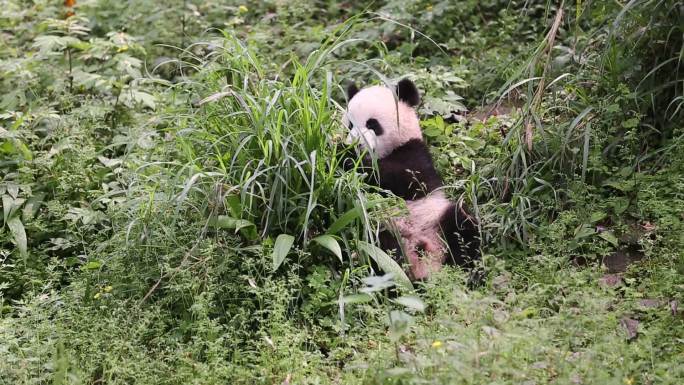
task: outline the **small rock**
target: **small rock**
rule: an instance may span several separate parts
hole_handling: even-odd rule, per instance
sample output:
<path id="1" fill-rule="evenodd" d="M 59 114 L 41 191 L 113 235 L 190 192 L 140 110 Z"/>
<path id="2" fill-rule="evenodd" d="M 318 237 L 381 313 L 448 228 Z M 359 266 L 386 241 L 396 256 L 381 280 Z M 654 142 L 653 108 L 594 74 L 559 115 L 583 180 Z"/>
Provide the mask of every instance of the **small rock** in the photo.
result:
<path id="1" fill-rule="evenodd" d="M 657 299 L 643 299 L 639 301 L 639 305 L 644 308 L 656 308 L 661 306 L 661 301 Z"/>
<path id="2" fill-rule="evenodd" d="M 599 285 L 603 286 L 604 287 L 614 287 L 618 286 L 623 283 L 622 282 L 622 278 L 617 274 L 607 274 L 600 278 L 599 281 Z"/>
<path id="3" fill-rule="evenodd" d="M 641 228 L 645 231 L 647 232 L 651 232 L 655 230 L 656 228 L 656 226 L 648 221 L 641 224 Z"/>
<path id="4" fill-rule="evenodd" d="M 580 255 L 576 256 L 572 256 L 571 259 L 571 260 L 576 267 L 581 267 L 586 266 L 590 263 L 589 259 L 584 256 L 578 256 Z"/>
<path id="5" fill-rule="evenodd" d="M 638 250 L 626 249 L 624 250 L 619 250 L 608 255 L 603 258 L 603 263 L 607 268 L 609 273 L 620 273 L 625 272 L 630 265 L 641 260 L 644 256 L 643 252 Z"/>
<path id="6" fill-rule="evenodd" d="M 627 331 L 628 339 L 631 340 L 636 338 L 638 333 L 638 329 L 639 321 L 636 320 L 631 318 L 625 317 L 623 317 L 620 321 L 621 326 Z"/>
<path id="7" fill-rule="evenodd" d="M 482 326 L 482 331 L 488 336 L 492 338 L 495 338 L 499 336 L 501 334 L 500 333 L 496 328 L 488 326 Z"/>
<path id="8" fill-rule="evenodd" d="M 492 281 L 492 285 L 495 290 L 500 291 L 504 291 L 508 289 L 510 282 L 511 278 L 509 273 L 505 273 L 495 277 Z"/>
<path id="9" fill-rule="evenodd" d="M 678 312 L 678 301 L 674 300 L 673 300 L 669 302 L 670 309 L 672 313 L 673 316 L 676 316 Z"/>
<path id="10" fill-rule="evenodd" d="M 570 378 L 570 382 L 573 384 L 574 384 L 578 385 L 583 383 L 582 379 L 580 375 L 576 373 L 573 373 Z"/>
<path id="11" fill-rule="evenodd" d="M 492 316 L 493 320 L 499 324 L 505 323 L 509 318 L 509 313 L 505 311 L 501 310 L 494 310 Z"/>

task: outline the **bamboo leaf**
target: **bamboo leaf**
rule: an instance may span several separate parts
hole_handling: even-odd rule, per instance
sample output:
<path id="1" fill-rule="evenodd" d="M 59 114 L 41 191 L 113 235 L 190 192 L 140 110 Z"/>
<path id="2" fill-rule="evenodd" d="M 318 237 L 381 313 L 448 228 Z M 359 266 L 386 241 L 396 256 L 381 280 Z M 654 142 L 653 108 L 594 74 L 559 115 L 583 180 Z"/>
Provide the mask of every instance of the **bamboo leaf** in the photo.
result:
<path id="1" fill-rule="evenodd" d="M 276 271 L 282 263 L 289 252 L 294 242 L 294 237 L 290 235 L 286 234 L 280 234 L 276 239 L 272 255 L 273 263 L 273 270 Z"/>

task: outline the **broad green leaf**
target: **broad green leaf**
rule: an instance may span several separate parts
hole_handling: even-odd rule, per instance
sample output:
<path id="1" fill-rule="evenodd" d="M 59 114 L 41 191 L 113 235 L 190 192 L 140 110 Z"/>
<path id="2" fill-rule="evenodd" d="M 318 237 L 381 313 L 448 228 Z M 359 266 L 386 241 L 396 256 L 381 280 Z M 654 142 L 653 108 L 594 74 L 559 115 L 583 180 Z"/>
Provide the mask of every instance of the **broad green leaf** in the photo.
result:
<path id="1" fill-rule="evenodd" d="M 272 255 L 273 265 L 273 270 L 276 271 L 282 263 L 289 252 L 294 242 L 294 237 L 290 235 L 286 234 L 280 234 L 276 239 Z"/>
<path id="2" fill-rule="evenodd" d="M 395 286 L 394 275 L 391 273 L 387 273 L 381 276 L 371 276 L 363 278 L 362 280 L 366 287 L 361 288 L 360 291 L 366 293 L 370 293 L 384 290 L 391 287 Z"/>
<path id="3" fill-rule="evenodd" d="M 76 38 L 68 36 L 43 35 L 36 37 L 32 46 L 34 48 L 39 48 L 41 54 L 45 54 L 49 53 L 53 51 L 59 51 L 63 50 L 68 46 L 77 44 L 80 41 Z"/>
<path id="4" fill-rule="evenodd" d="M 141 60 L 126 54 L 120 54 L 116 55 L 114 60 L 117 64 L 117 70 L 128 75 L 135 79 L 142 77 L 139 69 L 142 67 L 142 62 Z"/>
<path id="5" fill-rule="evenodd" d="M 17 199 L 19 194 L 19 187 L 17 184 L 10 182 L 11 183 L 7 183 L 5 187 L 7 192 L 12 198 Z"/>
<path id="6" fill-rule="evenodd" d="M 373 259 L 384 272 L 393 274 L 397 284 L 408 289 L 413 289 L 413 286 L 410 280 L 399 264 L 395 261 L 381 249 L 371 244 L 362 241 L 358 241 L 358 248 Z"/>
<path id="7" fill-rule="evenodd" d="M 84 269 L 89 270 L 95 270 L 99 269 L 102 265 L 102 264 L 100 261 L 94 260 L 86 263 L 83 267 Z"/>
<path id="8" fill-rule="evenodd" d="M 393 301 L 406 307 L 420 312 L 424 312 L 426 306 L 422 300 L 418 297 L 414 296 L 401 296 Z"/>
<path id="9" fill-rule="evenodd" d="M 32 154 L 30 150 L 27 145 L 20 140 L 16 139 L 12 141 L 14 145 L 15 148 L 20 152 L 24 159 L 28 160 L 32 160 L 33 159 Z"/>
<path id="10" fill-rule="evenodd" d="M 10 213 L 11 213 L 14 206 L 14 201 L 12 197 L 6 194 L 2 194 L 3 216 L 3 223 L 7 223 L 9 216 L 10 218 Z"/>
<path id="11" fill-rule="evenodd" d="M 74 148 L 70 138 L 69 137 L 65 137 L 60 140 L 51 147 L 47 155 L 47 158 L 50 158 L 60 153 L 65 150 Z"/>
<path id="12" fill-rule="evenodd" d="M 235 234 L 239 232 L 245 239 L 253 240 L 258 237 L 256 225 L 252 222 L 248 220 L 235 218 L 225 215 L 220 215 L 210 223 L 210 226 L 223 229 L 234 229 Z"/>
<path id="13" fill-rule="evenodd" d="M 333 236 L 329 235 L 322 235 L 312 239 L 312 241 L 317 243 L 330 251 L 342 262 L 343 262 L 341 249 L 338 242 Z"/>
<path id="14" fill-rule="evenodd" d="M 247 220 L 234 218 L 229 216 L 219 215 L 214 224 L 215 227 L 226 229 L 234 229 L 236 233 L 240 230 L 251 226 L 255 226 L 255 224 Z"/>
<path id="15" fill-rule="evenodd" d="M 101 211 L 88 208 L 72 207 L 65 216 L 65 219 L 71 220 L 75 222 L 80 220 L 85 225 L 97 223 L 107 220 L 107 216 Z"/>
<path id="16" fill-rule="evenodd" d="M 618 240 L 616 236 L 610 231 L 604 231 L 599 234 L 599 236 L 610 243 L 615 247 L 618 247 Z"/>
<path id="17" fill-rule="evenodd" d="M 616 215 L 620 215 L 625 212 L 629 205 L 629 201 L 627 198 L 619 197 L 613 200 L 612 204 L 613 210 Z"/>
<path id="18" fill-rule="evenodd" d="M 388 318 L 389 324 L 389 336 L 391 341 L 395 342 L 399 340 L 401 336 L 407 333 L 411 324 L 413 319 L 410 315 L 403 311 L 397 310 L 392 310 L 389 314 Z"/>
<path id="19" fill-rule="evenodd" d="M 603 183 L 603 186 L 608 186 L 620 191 L 625 192 L 629 192 L 634 191 L 636 186 L 636 182 L 632 179 L 628 180 L 610 180 Z"/>
<path id="20" fill-rule="evenodd" d="M 132 92 L 132 99 L 139 103 L 143 104 L 143 105 L 148 107 L 153 110 L 156 108 L 155 97 L 152 95 L 148 93 L 140 91 L 134 90 Z"/>
<path id="21" fill-rule="evenodd" d="M 584 225 L 579 226 L 575 231 L 574 239 L 578 240 L 592 235 L 596 233 L 596 230 L 592 227 L 588 225 L 584 224 Z"/>
<path id="22" fill-rule="evenodd" d="M 640 122 L 640 119 L 636 118 L 631 118 L 622 122 L 622 127 L 627 128 L 634 128 L 638 126 Z"/>
<path id="23" fill-rule="evenodd" d="M 233 216 L 239 216 L 242 211 L 241 209 L 241 205 L 240 196 L 235 194 L 229 194 L 225 199 L 227 205 L 231 212 Z"/>
<path id="24" fill-rule="evenodd" d="M 13 216 L 14 216 L 16 212 L 24 203 L 26 199 L 20 198 L 13 198 L 6 194 L 2 196 L 3 212 L 3 219 L 5 223 Z"/>
<path id="25" fill-rule="evenodd" d="M 120 165 L 124 162 L 120 159 L 112 159 L 102 156 L 98 156 L 97 159 L 106 167 L 110 168 L 114 168 Z"/>
<path id="26" fill-rule="evenodd" d="M 32 219 L 36 214 L 38 210 L 43 203 L 43 200 L 45 196 L 45 193 L 37 193 L 29 198 L 23 208 L 22 219 L 25 221 Z"/>
<path id="27" fill-rule="evenodd" d="M 17 216 L 10 218 L 7 222 L 7 224 L 13 237 L 13 239 L 22 256 L 27 255 L 27 238 L 24 226 L 19 217 Z"/>
<path id="28" fill-rule="evenodd" d="M 442 134 L 444 130 L 437 127 L 428 127 L 423 130 L 423 134 L 429 137 L 436 137 Z"/>
<path id="29" fill-rule="evenodd" d="M 365 294 L 355 294 L 351 295 L 345 296 L 339 299 L 339 303 L 343 305 L 347 304 L 351 304 L 366 303 L 371 301 L 372 299 L 371 295 Z"/>
<path id="30" fill-rule="evenodd" d="M 597 211 L 598 212 L 594 212 L 591 214 L 590 221 L 591 223 L 595 223 L 603 219 L 607 216 L 607 214 L 603 212 Z"/>

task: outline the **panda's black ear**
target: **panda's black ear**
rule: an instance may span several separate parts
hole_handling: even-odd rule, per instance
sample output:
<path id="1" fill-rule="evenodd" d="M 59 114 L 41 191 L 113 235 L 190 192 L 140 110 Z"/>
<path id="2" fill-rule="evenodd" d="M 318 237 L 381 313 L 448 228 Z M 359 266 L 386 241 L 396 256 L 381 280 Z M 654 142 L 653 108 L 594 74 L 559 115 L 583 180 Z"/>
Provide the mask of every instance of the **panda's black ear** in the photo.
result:
<path id="1" fill-rule="evenodd" d="M 353 97 L 353 96 L 359 92 L 359 90 L 355 83 L 351 82 L 347 87 L 347 102 L 349 102 Z"/>
<path id="2" fill-rule="evenodd" d="M 410 106 L 413 107 L 417 106 L 420 102 L 420 96 L 418 91 L 415 85 L 412 81 L 407 78 L 403 78 L 397 85 L 397 93 L 399 100 L 400 100 L 406 103 Z"/>

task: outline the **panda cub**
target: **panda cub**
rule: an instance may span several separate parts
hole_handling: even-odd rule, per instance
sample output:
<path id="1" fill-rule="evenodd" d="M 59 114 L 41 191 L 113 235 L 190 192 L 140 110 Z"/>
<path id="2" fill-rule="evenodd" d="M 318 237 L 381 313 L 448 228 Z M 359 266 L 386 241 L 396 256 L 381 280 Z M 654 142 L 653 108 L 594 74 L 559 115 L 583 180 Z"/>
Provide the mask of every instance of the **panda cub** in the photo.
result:
<path id="1" fill-rule="evenodd" d="M 377 175 L 373 182 L 384 190 L 388 190 L 405 200 L 408 208 L 408 215 L 393 219 L 386 230 L 379 235 L 381 247 L 386 250 L 394 250 L 410 264 L 409 276 L 415 280 L 424 279 L 441 268 L 445 262 L 452 262 L 464 266 L 472 266 L 472 262 L 479 258 L 479 229 L 476 220 L 465 211 L 462 205 L 451 202 L 442 190 L 443 183 L 435 168 L 428 148 L 424 140 L 415 108 L 420 102 L 419 92 L 413 82 L 404 78 L 397 85 L 395 90 L 382 86 L 372 86 L 360 90 L 353 84 L 347 88 L 348 107 L 343 117 L 343 124 L 349 129 L 348 144 L 355 142 L 373 156 L 377 162 Z M 365 167 L 372 167 L 372 160 L 367 156 L 363 161 Z"/>

